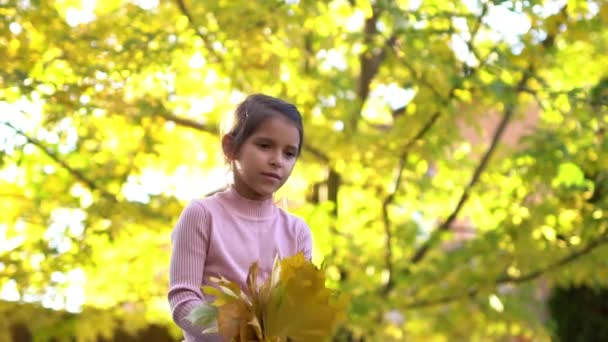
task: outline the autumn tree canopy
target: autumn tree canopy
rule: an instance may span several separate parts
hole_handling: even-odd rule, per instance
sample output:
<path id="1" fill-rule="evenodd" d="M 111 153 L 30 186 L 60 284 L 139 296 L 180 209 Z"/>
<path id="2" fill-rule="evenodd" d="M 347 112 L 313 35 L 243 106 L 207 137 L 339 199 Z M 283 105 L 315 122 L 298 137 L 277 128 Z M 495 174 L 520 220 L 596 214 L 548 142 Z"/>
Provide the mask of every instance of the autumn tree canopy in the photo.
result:
<path id="1" fill-rule="evenodd" d="M 608 287 L 608 138 L 608 29 L 608 4 L 600 0 L 332 1 L 287 0 L 283 1 L 0 0 L 0 263 L 0 340 L 8 340 L 11 324 L 25 324 L 40 338 L 76 336 L 78 341 L 92 341 L 98 336 L 110 337 L 115 326 L 134 331 L 149 324 L 166 324 L 177 337 L 166 299 L 171 229 L 186 202 L 221 188 L 228 175 L 218 146 L 223 120 L 247 94 L 262 92 L 294 102 L 305 116 L 305 146 L 293 176 L 276 197 L 281 204 L 307 221 L 314 235 L 314 261 L 325 266 L 329 285 L 352 296 L 347 323 L 337 334 L 340 340 L 487 340 L 513 336 L 545 341 L 551 334 L 544 307 L 546 293 L 559 286 Z M 25 302 L 59 310 L 57 316 L 39 313 Z"/>

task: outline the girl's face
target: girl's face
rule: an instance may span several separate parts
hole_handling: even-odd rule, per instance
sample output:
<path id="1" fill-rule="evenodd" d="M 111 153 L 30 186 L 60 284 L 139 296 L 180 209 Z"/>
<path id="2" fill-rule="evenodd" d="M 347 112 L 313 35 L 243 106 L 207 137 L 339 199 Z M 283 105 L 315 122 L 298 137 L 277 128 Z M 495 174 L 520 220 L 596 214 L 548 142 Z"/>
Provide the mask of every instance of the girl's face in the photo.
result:
<path id="1" fill-rule="evenodd" d="M 234 163 L 235 188 L 242 196 L 250 199 L 261 200 L 270 198 L 286 181 L 290 175 L 297 159 L 300 136 L 299 132 L 295 125 L 281 115 L 274 115 L 263 121 L 252 135 L 246 139 L 234 157 L 230 158 Z"/>

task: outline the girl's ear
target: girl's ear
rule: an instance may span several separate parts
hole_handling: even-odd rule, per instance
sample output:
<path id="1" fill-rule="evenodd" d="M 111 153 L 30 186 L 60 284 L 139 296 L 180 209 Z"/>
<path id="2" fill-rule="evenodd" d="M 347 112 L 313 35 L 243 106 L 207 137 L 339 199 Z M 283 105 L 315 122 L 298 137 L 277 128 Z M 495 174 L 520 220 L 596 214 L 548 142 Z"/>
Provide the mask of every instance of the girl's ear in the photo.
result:
<path id="1" fill-rule="evenodd" d="M 225 134 L 222 138 L 222 148 L 225 158 L 230 161 L 234 160 L 234 154 L 233 147 L 234 137 L 229 134 Z"/>

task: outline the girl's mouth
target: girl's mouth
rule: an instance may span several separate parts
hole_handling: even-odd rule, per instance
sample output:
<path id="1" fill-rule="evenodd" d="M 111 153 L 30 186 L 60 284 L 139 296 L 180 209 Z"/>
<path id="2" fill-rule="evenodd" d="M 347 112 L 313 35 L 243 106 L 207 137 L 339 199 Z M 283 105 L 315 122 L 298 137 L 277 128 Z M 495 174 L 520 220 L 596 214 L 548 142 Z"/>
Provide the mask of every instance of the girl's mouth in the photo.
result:
<path id="1" fill-rule="evenodd" d="M 281 179 L 281 177 L 277 174 L 269 172 L 262 172 L 261 174 L 265 177 L 273 180 L 280 181 Z"/>

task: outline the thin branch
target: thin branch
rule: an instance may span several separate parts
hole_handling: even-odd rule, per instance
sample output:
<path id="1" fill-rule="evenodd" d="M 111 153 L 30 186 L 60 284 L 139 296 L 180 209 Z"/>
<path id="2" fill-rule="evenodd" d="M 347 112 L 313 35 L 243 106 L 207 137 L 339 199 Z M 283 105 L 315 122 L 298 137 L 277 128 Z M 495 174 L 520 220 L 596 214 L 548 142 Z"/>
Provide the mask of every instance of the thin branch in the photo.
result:
<path id="1" fill-rule="evenodd" d="M 175 0 L 176 3 L 181 12 L 187 19 L 192 29 L 194 30 L 198 37 L 200 37 L 208 51 L 215 59 L 218 63 L 223 61 L 222 55 L 221 57 L 214 48 L 211 42 L 205 34 L 199 30 L 193 17 L 185 3 L 184 0 Z"/>
<path id="2" fill-rule="evenodd" d="M 214 61 L 220 64 L 222 69 L 226 72 L 232 69 L 228 68 L 223 58 L 218 51 L 214 48 L 212 43 L 207 35 L 199 29 L 191 13 L 183 0 L 175 0 L 177 6 L 181 12 L 187 19 L 190 26 L 194 31 L 198 37 L 200 37 L 204 44 L 209 54 L 213 57 Z M 236 80 L 232 79 L 241 89 L 245 89 L 249 88 L 249 83 L 245 78 L 243 73 L 239 72 L 235 74 Z"/>
<path id="3" fill-rule="evenodd" d="M 169 121 L 171 121 L 181 126 L 188 127 L 200 131 L 205 132 L 216 135 L 220 132 L 218 129 L 194 120 L 187 118 L 180 117 L 174 114 L 161 111 L 157 115 Z"/>
<path id="4" fill-rule="evenodd" d="M 589 243 L 586 247 L 571 254 L 555 262 L 537 270 L 528 273 L 522 276 L 515 277 L 509 276 L 500 277 L 496 280 L 496 284 L 499 285 L 506 283 L 520 283 L 532 280 L 539 277 L 543 274 L 563 266 L 586 254 L 590 253 L 592 249 L 596 249 L 600 245 L 608 242 L 608 235 L 605 235 Z M 462 298 L 463 294 L 440 298 L 430 301 L 418 301 L 416 306 L 426 306 L 432 303 L 440 304 Z M 601 173 L 596 177 L 585 175 L 586 178 L 596 178 L 594 182 L 597 190 L 604 182 L 603 174 Z M 598 201 L 605 198 L 606 194 L 600 191 L 586 201 L 589 203 L 594 203 L 594 199 Z M 430 283 L 437 283 L 441 281 L 441 279 L 433 279 Z M 458 272 L 458 269 L 452 269 L 447 273 Z M 468 294 L 470 295 L 475 292 L 469 292 Z M 452 229 L 456 228 L 452 225 Z M 597 195 L 597 198 L 592 198 Z"/>
<path id="5" fill-rule="evenodd" d="M 405 56 L 402 51 L 395 48 L 392 49 L 397 55 L 397 56 L 402 58 L 402 62 L 407 68 L 415 79 L 422 84 L 432 91 L 433 93 L 442 104 L 448 104 L 446 97 L 441 94 L 434 85 L 429 82 L 426 78 L 420 76 L 414 67 L 410 64 Z M 397 44 L 393 44 L 394 47 Z"/>
<path id="6" fill-rule="evenodd" d="M 88 178 L 80 171 L 70 166 L 55 153 L 46 147 L 42 142 L 35 138 L 31 137 L 26 133 L 7 122 L 3 122 L 1 123 L 10 128 L 18 134 L 22 136 L 30 143 L 35 146 L 56 163 L 66 170 L 76 179 L 86 185 L 89 189 L 100 192 L 100 194 L 113 202 L 117 202 L 116 196 L 99 186 L 92 180 Z"/>
<path id="7" fill-rule="evenodd" d="M 377 25 L 378 19 L 381 14 L 380 9 L 374 5 L 372 7 L 373 15 L 365 20 L 364 29 L 364 44 L 372 48 L 368 51 L 363 51 L 359 57 L 360 68 L 357 89 L 357 95 L 359 104 L 352 116 L 350 124 L 352 131 L 356 131 L 360 119 L 363 106 L 369 95 L 371 82 L 378 72 L 379 69 L 386 56 L 387 47 L 382 47 L 374 48 L 374 39 L 379 33 L 377 29 Z M 386 40 L 389 46 L 394 45 L 396 38 L 395 34 Z"/>
<path id="8" fill-rule="evenodd" d="M 9 198 L 15 200 L 19 200 L 29 202 L 31 201 L 31 198 L 28 197 L 21 193 L 0 193 L 0 198 Z"/>
<path id="9" fill-rule="evenodd" d="M 392 250 L 392 232 L 390 226 L 390 220 L 388 216 L 388 206 L 394 202 L 395 195 L 400 185 L 405 162 L 407 159 L 409 151 L 414 144 L 425 136 L 436 123 L 441 115 L 440 111 L 434 113 L 417 134 L 405 146 L 400 156 L 398 164 L 396 180 L 394 181 L 395 186 L 391 192 L 384 201 L 382 210 L 386 239 L 386 250 L 385 261 L 389 274 L 389 279 L 382 291 L 384 295 L 388 294 L 394 286 L 393 275 Z M 426 84 L 438 97 L 442 98 L 438 90 L 431 85 L 426 79 L 417 77 L 415 71 L 412 66 L 404 60 L 405 65 L 409 68 L 411 73 L 420 81 Z M 452 99 L 458 86 L 454 84 L 448 93 L 447 98 L 443 99 L 447 105 Z M 394 110 L 394 114 L 405 110 L 405 107 Z M 399 54 L 399 49 L 394 51 Z M 472 74 L 478 69 L 473 69 Z M 481 18 L 478 20 L 481 22 Z"/>
<path id="10" fill-rule="evenodd" d="M 467 42 L 467 47 L 479 62 L 482 63 L 482 62 L 478 53 L 474 46 L 474 42 L 483 22 L 483 19 L 487 13 L 488 9 L 488 4 L 484 3 L 481 13 L 476 19 L 474 26 L 471 32 L 471 36 L 469 40 Z"/>
<path id="11" fill-rule="evenodd" d="M 400 58 L 401 61 L 410 72 L 416 81 L 422 84 L 432 92 L 444 105 L 448 105 L 458 87 L 455 86 L 450 89 L 447 96 L 443 96 L 439 90 L 430 82 L 426 78 L 422 77 L 408 60 L 407 56 L 398 48 L 397 39 L 395 38 L 396 34 L 395 34 L 390 42 L 385 36 L 386 44 L 391 47 L 396 56 Z M 462 14 L 462 15 L 449 12 L 443 12 L 451 15 L 476 19 L 475 25 L 472 30 L 471 34 L 471 38 L 467 43 L 469 47 L 479 61 L 479 58 L 473 47 L 473 43 L 479 31 L 484 18 L 487 13 L 487 6 L 485 3 L 481 13 L 479 16 L 468 15 Z M 405 110 L 405 107 L 404 107 L 393 110 L 393 117 L 397 116 Z M 469 77 L 473 75 L 477 70 L 483 66 L 483 63 L 479 67 L 470 69 Z M 438 33 L 454 33 L 454 29 L 452 29 Z M 408 14 L 408 11 L 403 12 Z M 493 49 L 490 54 L 494 51 Z"/>
<path id="12" fill-rule="evenodd" d="M 518 277 L 499 277 L 494 283 L 495 286 L 508 283 L 523 283 L 532 281 L 547 273 L 565 266 L 576 261 L 576 260 L 589 254 L 594 250 L 600 247 L 608 244 L 608 235 L 604 235 L 599 238 L 590 242 L 585 248 L 574 252 L 558 260 L 551 264 Z M 479 288 L 473 288 L 465 292 L 433 299 L 416 301 L 405 305 L 405 308 L 416 308 L 429 307 L 437 305 L 446 304 L 457 301 L 475 297 L 479 292 Z"/>
<path id="13" fill-rule="evenodd" d="M 400 186 L 403 170 L 410 150 L 414 143 L 422 139 L 438 120 L 442 112 L 438 111 L 430 118 L 416 135 L 416 136 L 407 143 L 399 159 L 393 191 L 383 200 L 382 213 L 383 221 L 386 238 L 385 247 L 385 264 L 389 275 L 388 280 L 382 290 L 382 294 L 386 295 L 391 291 L 394 286 L 393 273 L 392 248 L 392 233 L 388 211 L 388 207 L 394 202 L 394 197 Z M 453 97 L 458 85 L 453 85 L 448 93 L 447 97 L 443 97 L 437 89 L 426 79 L 418 76 L 416 71 L 411 64 L 407 62 L 407 58 L 402 58 L 403 62 L 417 80 L 429 88 L 444 104 L 448 104 Z M 473 30 L 471 41 L 473 41 L 481 25 L 483 18 L 487 11 L 487 7 L 484 5 L 481 15 L 477 17 L 476 25 Z M 403 53 L 395 47 L 396 40 L 387 42 L 398 56 Z M 405 110 L 405 108 L 399 108 L 392 113 L 395 114 Z M 472 74 L 478 69 L 473 69 Z"/>
<path id="14" fill-rule="evenodd" d="M 431 237 L 422 244 L 415 252 L 410 262 L 414 264 L 420 262 L 424 257 L 428 251 L 439 239 L 443 233 L 449 229 L 453 221 L 455 220 L 463 206 L 468 199 L 471 190 L 478 181 L 480 177 L 498 144 L 506 127 L 510 121 L 515 109 L 514 104 L 509 104 L 506 109 L 493 137 L 490 146 L 482 158 L 473 175 L 464 190 L 453 211 L 448 217 L 436 230 L 431 233 Z M 530 64 L 527 69 L 523 73 L 522 79 L 518 83 L 515 89 L 516 95 L 523 92 L 529 79 L 533 77 L 534 64 Z M 555 37 L 551 36 L 546 38 L 542 45 L 548 48 L 555 42 Z M 565 13 L 566 5 L 561 11 Z"/>
<path id="15" fill-rule="evenodd" d="M 329 163 L 330 159 L 327 155 L 322 152 L 317 148 L 312 146 L 309 144 L 305 143 L 303 147 L 302 147 L 304 151 L 308 152 L 320 161 L 324 163 Z"/>
<path id="16" fill-rule="evenodd" d="M 412 309 L 417 308 L 430 307 L 438 305 L 447 304 L 453 302 L 470 298 L 474 298 L 478 293 L 477 289 L 474 288 L 466 292 L 432 299 L 416 301 L 409 304 L 405 304 L 404 307 L 406 309 Z"/>
<path id="17" fill-rule="evenodd" d="M 454 12 L 450 11 L 438 11 L 433 13 L 433 15 L 429 15 L 419 10 L 404 10 L 400 12 L 404 15 L 402 16 L 412 15 L 418 19 L 427 20 L 437 18 L 446 18 L 450 19 L 456 17 L 461 17 L 467 19 L 473 19 L 477 17 L 469 12 L 463 13 Z"/>
<path id="18" fill-rule="evenodd" d="M 506 276 L 497 279 L 496 284 L 498 285 L 506 283 L 521 283 L 533 280 L 544 274 L 569 264 L 573 262 L 579 258 L 588 254 L 595 249 L 605 244 L 608 244 L 608 235 L 604 235 L 596 240 L 594 240 L 582 249 L 574 252 L 567 256 L 560 259 L 553 263 L 518 277 Z"/>
<path id="19" fill-rule="evenodd" d="M 191 119 L 180 117 L 176 115 L 169 113 L 160 111 L 158 115 L 169 121 L 171 121 L 178 125 L 190 128 L 195 130 L 204 132 L 216 135 L 220 133 L 218 129 Z M 310 145 L 309 143 L 304 143 L 303 150 L 309 153 L 321 162 L 326 163 L 330 161 L 330 158 L 319 149 L 315 147 Z"/>
<path id="20" fill-rule="evenodd" d="M 404 147 L 399 159 L 393 188 L 390 194 L 384 199 L 382 207 L 382 213 L 385 235 L 386 235 L 385 246 L 385 264 L 389 275 L 388 280 L 382 290 L 382 294 L 386 295 L 391 291 L 394 286 L 393 274 L 392 233 L 388 211 L 388 207 L 393 203 L 396 194 L 401 185 L 403 173 L 408 156 L 408 154 L 414 144 L 423 138 L 435 124 L 440 116 L 440 112 L 436 112 L 425 124 L 412 139 L 409 140 Z"/>
<path id="21" fill-rule="evenodd" d="M 382 50 L 375 53 L 372 48 L 370 52 L 365 50 L 359 56 L 360 67 L 359 80 L 357 91 L 358 98 L 363 102 L 367 98 L 371 81 L 376 74 L 383 56 Z M 370 47 L 373 43 L 374 37 L 378 34 L 377 27 L 377 20 L 380 14 L 380 12 L 376 6 L 372 6 L 372 17 L 366 18 L 364 26 L 364 44 Z"/>
<path id="22" fill-rule="evenodd" d="M 534 89 L 526 87 L 522 89 L 522 91 L 531 95 L 532 95 L 539 104 L 540 105 L 541 100 L 540 95 L 544 95 L 544 98 L 548 98 L 552 100 L 561 95 L 565 95 L 569 96 L 569 101 L 572 103 L 580 103 L 587 104 L 593 106 L 597 106 L 608 105 L 608 100 L 601 100 L 593 101 L 590 96 L 588 92 L 583 88 L 574 88 L 567 90 L 563 90 L 545 91 L 541 93 L 541 89 Z M 576 95 L 580 95 L 579 97 L 575 97 Z"/>
<path id="23" fill-rule="evenodd" d="M 506 109 L 500 122 L 493 136 L 491 143 L 474 172 L 469 182 L 464 189 L 462 194 L 453 210 L 446 220 L 435 230 L 431 234 L 430 238 L 423 243 L 415 252 L 410 262 L 414 264 L 420 262 L 425 256 L 428 251 L 439 239 L 442 234 L 449 229 L 451 225 L 455 220 L 469 197 L 471 190 L 477 183 L 481 175 L 487 166 L 498 145 L 507 126 L 510 122 L 515 111 L 515 104 L 509 104 Z M 531 76 L 532 66 L 530 66 L 529 71 L 525 73 L 515 89 L 516 93 L 520 93 Z"/>
<path id="24" fill-rule="evenodd" d="M 436 123 L 441 115 L 440 111 L 434 113 L 417 134 L 405 146 L 400 156 L 396 176 L 395 185 L 392 192 L 384 199 L 382 210 L 384 226 L 386 237 L 386 248 L 385 261 L 389 274 L 389 278 L 382 291 L 383 296 L 388 294 L 394 286 L 393 275 L 392 250 L 392 233 L 390 225 L 390 219 L 388 215 L 388 206 L 394 202 L 395 195 L 400 185 L 405 162 L 407 159 L 409 151 L 414 144 L 425 136 Z M 456 85 L 452 86 L 445 100 L 436 88 L 429 83 L 426 79 L 418 77 L 416 72 L 404 57 L 404 62 L 414 77 L 419 81 L 426 84 L 428 88 L 432 90 L 445 104 L 449 103 L 452 99 L 458 86 Z M 405 110 L 405 107 L 394 110 L 394 114 Z M 402 51 L 393 49 L 398 54 Z M 473 69 L 472 74 L 478 69 Z M 392 47 L 395 48 L 393 43 Z M 481 22 L 481 18 L 478 20 Z"/>

